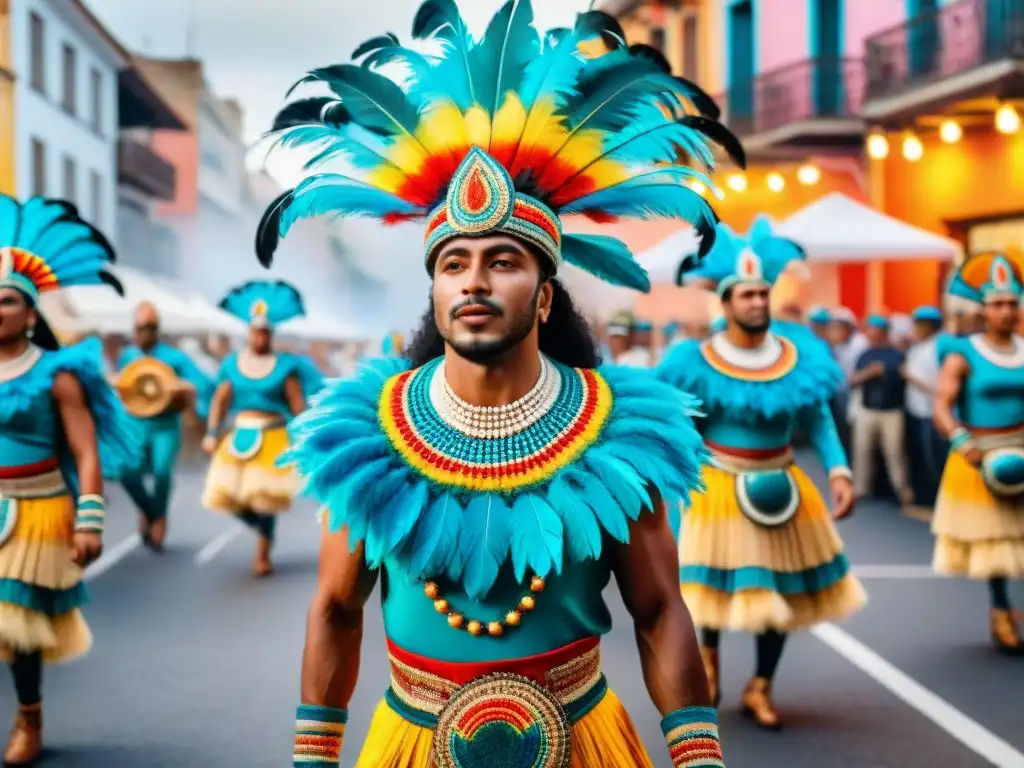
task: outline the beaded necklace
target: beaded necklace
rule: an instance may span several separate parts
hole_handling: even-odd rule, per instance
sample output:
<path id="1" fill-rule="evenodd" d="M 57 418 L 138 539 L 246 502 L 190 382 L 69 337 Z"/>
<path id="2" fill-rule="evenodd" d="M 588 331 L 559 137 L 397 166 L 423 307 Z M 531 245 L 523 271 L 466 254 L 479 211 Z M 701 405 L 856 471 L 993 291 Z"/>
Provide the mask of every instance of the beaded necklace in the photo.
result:
<path id="1" fill-rule="evenodd" d="M 16 357 L 4 362 L 0 363 L 0 382 L 10 381 L 23 375 L 35 365 L 42 356 L 42 349 L 30 343 L 27 348 L 20 354 Z"/>

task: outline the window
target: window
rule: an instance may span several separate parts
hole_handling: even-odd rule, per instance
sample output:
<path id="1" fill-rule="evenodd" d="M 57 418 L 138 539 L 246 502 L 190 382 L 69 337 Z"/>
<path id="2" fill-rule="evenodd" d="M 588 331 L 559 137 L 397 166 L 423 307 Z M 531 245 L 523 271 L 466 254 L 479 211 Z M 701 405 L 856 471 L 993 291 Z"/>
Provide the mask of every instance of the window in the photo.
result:
<path id="1" fill-rule="evenodd" d="M 32 163 L 33 175 L 32 194 L 36 196 L 41 196 L 47 194 L 46 175 L 46 151 L 45 146 L 39 139 L 33 139 L 31 143 L 32 153 Z"/>
<path id="2" fill-rule="evenodd" d="M 695 82 L 699 79 L 698 73 L 699 51 L 698 17 L 695 12 L 684 17 L 682 29 L 683 43 L 683 77 Z"/>
<path id="3" fill-rule="evenodd" d="M 65 155 L 63 161 L 63 195 L 65 199 L 75 204 L 77 200 L 77 171 L 75 161 L 71 156 Z"/>
<path id="4" fill-rule="evenodd" d="M 650 35 L 650 45 L 660 52 L 664 53 L 666 45 L 666 33 L 664 28 L 660 27 L 656 27 L 651 30 Z"/>
<path id="5" fill-rule="evenodd" d="M 90 174 L 91 223 L 97 227 L 102 227 L 103 203 L 103 180 L 101 176 L 97 171 L 93 170 Z"/>
<path id="6" fill-rule="evenodd" d="M 98 134 L 102 134 L 103 130 L 103 83 L 102 74 L 97 68 L 92 68 L 90 72 L 90 126 L 93 131 Z"/>
<path id="7" fill-rule="evenodd" d="M 63 73 L 64 77 L 63 90 L 63 107 L 65 111 L 72 115 L 76 115 L 77 111 L 76 54 L 75 49 L 68 44 L 63 44 Z"/>
<path id="8" fill-rule="evenodd" d="M 46 88 L 45 77 L 45 31 L 43 19 L 37 13 L 32 13 L 30 17 L 30 86 L 39 93 L 45 93 Z"/>

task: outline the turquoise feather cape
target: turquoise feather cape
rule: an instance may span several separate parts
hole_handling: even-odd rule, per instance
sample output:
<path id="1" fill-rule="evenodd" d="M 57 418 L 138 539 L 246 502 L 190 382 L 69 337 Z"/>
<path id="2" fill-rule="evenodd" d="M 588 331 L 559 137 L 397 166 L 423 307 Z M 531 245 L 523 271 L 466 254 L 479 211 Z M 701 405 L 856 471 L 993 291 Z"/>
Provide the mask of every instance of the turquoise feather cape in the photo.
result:
<path id="1" fill-rule="evenodd" d="M 438 483 L 403 459 L 379 420 L 379 408 L 386 381 L 410 368 L 406 360 L 386 359 L 366 363 L 354 379 L 331 381 L 315 400 L 311 408 L 290 423 L 292 446 L 280 461 L 293 465 L 306 482 L 305 493 L 326 507 L 330 529 L 348 528 L 352 547 L 363 541 L 368 565 L 378 569 L 387 558 L 396 558 L 413 576 L 451 579 L 461 584 L 471 598 L 486 596 L 503 564 L 511 560 L 519 580 L 530 571 L 543 578 L 561 572 L 564 562 L 601 558 L 607 537 L 623 543 L 629 541 L 629 524 L 653 504 L 648 490 L 654 488 L 671 513 L 701 487 L 700 472 L 709 457 L 691 419 L 698 405 L 693 398 L 654 379 L 650 374 L 608 365 L 597 370 L 612 392 L 612 407 L 595 441 L 573 460 L 535 485 L 510 492 L 477 492 Z"/>
<path id="2" fill-rule="evenodd" d="M 123 472 L 136 469 L 142 454 L 142 432 L 129 416 L 106 379 L 102 367 L 102 347 L 99 339 L 91 338 L 80 343 L 53 351 L 44 351 L 39 361 L 24 375 L 0 384 L 0 427 L 17 416 L 30 413 L 50 390 L 57 374 L 64 372 L 73 374 L 83 388 L 94 423 L 101 467 L 105 477 L 120 477 Z M 78 492 L 77 469 L 62 431 L 58 434 L 57 447 L 62 470 L 73 494 Z"/>
<path id="3" fill-rule="evenodd" d="M 844 375 L 827 346 L 808 329 L 798 324 L 774 320 L 771 332 L 787 339 L 795 346 L 798 357 L 795 367 L 788 373 L 773 381 L 742 380 L 721 373 L 708 363 L 701 350 L 704 342 L 695 340 L 682 342 L 670 348 L 654 373 L 658 379 L 691 393 L 700 400 L 705 411 L 721 410 L 740 421 L 752 424 L 786 414 L 792 414 L 831 400 L 843 385 Z"/>

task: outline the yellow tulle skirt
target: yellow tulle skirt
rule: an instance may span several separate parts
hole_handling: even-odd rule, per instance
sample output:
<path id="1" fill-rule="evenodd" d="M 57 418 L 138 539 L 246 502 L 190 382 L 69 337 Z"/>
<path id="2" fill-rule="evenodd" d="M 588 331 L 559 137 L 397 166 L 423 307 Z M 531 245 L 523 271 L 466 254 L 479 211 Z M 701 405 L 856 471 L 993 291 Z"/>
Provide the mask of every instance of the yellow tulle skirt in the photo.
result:
<path id="1" fill-rule="evenodd" d="M 1024 578 L 1024 508 L 1019 501 L 1015 503 L 999 499 L 990 492 L 983 479 L 980 470 L 972 466 L 960 453 L 954 451 L 949 454 L 942 477 L 932 523 L 932 531 L 936 538 L 932 567 L 939 573 L 979 579 L 987 579 L 1000 576 L 1015 579 Z"/>
<path id="2" fill-rule="evenodd" d="M 70 552 L 74 531 L 76 507 L 71 495 L 65 494 L 53 497 L 17 500 L 16 520 L 9 538 L 0 545 L 0 661 L 10 661 L 14 654 L 41 651 L 45 662 L 58 664 L 86 654 L 92 645 L 92 635 L 80 611 L 87 599 L 81 568 L 72 561 Z"/>
<path id="3" fill-rule="evenodd" d="M 254 454 L 240 459 L 233 447 L 234 430 L 223 439 L 214 454 L 207 474 L 202 503 L 206 509 L 233 514 L 248 511 L 264 514 L 280 514 L 290 509 L 298 481 L 293 469 L 276 466 L 277 458 L 290 446 L 286 426 L 276 426 L 262 430 L 262 443 Z"/>
<path id="4" fill-rule="evenodd" d="M 617 697 L 610 689 L 595 707 L 572 726 L 572 768 L 654 768 L 632 721 Z M 365 742 L 356 764 L 357 768 L 433 768 L 429 760 L 433 730 L 409 722 L 396 712 L 385 702 L 381 702 L 375 713 Z"/>
<path id="5" fill-rule="evenodd" d="M 852 575 L 843 546 L 823 497 L 804 472 L 794 465 L 788 468 L 800 494 L 800 505 L 793 519 L 783 526 L 767 527 L 755 523 L 743 513 L 736 498 L 735 475 L 716 467 L 704 467 L 705 493 L 693 497 L 691 507 L 683 512 L 679 549 L 681 593 L 697 627 L 758 633 L 771 629 L 786 632 L 805 628 L 821 622 L 840 620 L 864 607 L 867 597 L 861 583 Z"/>

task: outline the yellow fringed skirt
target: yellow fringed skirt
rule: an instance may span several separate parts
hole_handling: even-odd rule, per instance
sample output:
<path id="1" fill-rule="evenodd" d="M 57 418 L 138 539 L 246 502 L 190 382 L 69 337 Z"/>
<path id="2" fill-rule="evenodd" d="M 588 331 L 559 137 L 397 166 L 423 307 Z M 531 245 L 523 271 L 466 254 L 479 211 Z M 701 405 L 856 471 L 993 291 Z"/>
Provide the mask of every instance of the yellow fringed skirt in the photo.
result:
<path id="1" fill-rule="evenodd" d="M 79 609 L 88 601 L 80 567 L 70 557 L 77 508 L 71 495 L 65 494 L 41 498 L 3 499 L 3 528 L 11 533 L 0 546 L 0 661 L 11 661 L 15 653 L 41 652 L 46 663 L 59 663 L 83 656 L 92 646 L 92 635 Z M 11 515 L 16 517 L 9 529 Z"/>
<path id="2" fill-rule="evenodd" d="M 986 485 L 979 469 L 975 468 L 959 452 L 951 451 L 942 476 L 931 529 L 936 538 L 932 567 L 938 573 L 981 579 L 1004 577 L 1015 579 L 1024 578 L 1024 509 L 1020 500 L 1013 502 L 1002 500 L 993 495 Z"/>
<path id="3" fill-rule="evenodd" d="M 769 528 L 752 521 L 741 511 L 736 493 L 736 475 L 716 467 L 704 467 L 705 493 L 693 497 L 692 506 L 683 513 L 679 549 L 681 593 L 697 627 L 758 633 L 771 629 L 784 632 L 806 628 L 821 622 L 839 620 L 861 609 L 867 601 L 865 590 L 851 572 L 842 543 L 821 494 L 803 471 L 793 464 L 788 469 L 799 493 L 799 506 L 794 517 L 784 525 Z"/>
<path id="4" fill-rule="evenodd" d="M 357 763 L 357 768 L 432 768 L 431 751 L 435 729 L 412 720 L 436 717 L 460 687 L 449 680 L 458 679 L 464 687 L 480 676 L 502 672 L 543 679 L 550 694 L 564 703 L 571 696 L 577 703 L 591 697 L 582 715 L 571 724 L 571 768 L 654 768 L 629 715 L 600 674 L 600 655 L 596 637 L 540 656 L 488 664 L 452 664 L 416 657 L 388 643 L 392 667 L 391 687 L 387 699 L 378 706 Z M 500 737 L 502 723 L 517 722 L 521 727 L 518 693 L 488 698 L 487 694 L 471 697 L 463 704 L 464 719 L 456 718 L 456 734 L 467 765 L 489 765 L 518 750 L 545 752 L 534 743 L 519 745 L 514 727 L 504 731 L 507 738 Z M 499 727 L 474 744 L 474 737 L 483 733 L 491 724 Z M 542 768 L 551 764 L 541 756 L 534 764 Z M 480 755 L 474 755 L 474 747 L 480 745 Z M 571 712 L 573 704 L 566 704 L 566 712 Z"/>
<path id="5" fill-rule="evenodd" d="M 214 454 L 207 474 L 202 503 L 206 509 L 233 514 L 249 511 L 261 514 L 280 514 L 290 509 L 298 481 L 293 469 L 277 466 L 277 460 L 290 444 L 286 426 L 251 426 L 237 423 L 222 441 Z"/>

